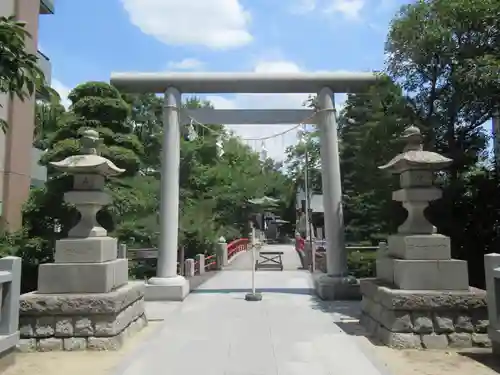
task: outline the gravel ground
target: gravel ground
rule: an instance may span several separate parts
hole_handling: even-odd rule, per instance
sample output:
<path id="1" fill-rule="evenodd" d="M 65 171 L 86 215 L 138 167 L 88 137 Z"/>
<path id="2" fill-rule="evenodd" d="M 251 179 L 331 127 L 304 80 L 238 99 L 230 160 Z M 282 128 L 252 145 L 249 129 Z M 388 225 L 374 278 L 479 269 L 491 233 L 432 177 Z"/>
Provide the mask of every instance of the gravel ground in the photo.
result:
<path id="1" fill-rule="evenodd" d="M 76 352 L 58 352 L 36 353 L 15 353 L 15 363 L 2 371 L 1 375 L 51 375 L 60 374 L 83 375 L 109 375 L 113 374 L 113 369 L 132 351 L 142 342 L 148 338 L 158 328 L 160 323 L 153 322 L 140 332 L 128 339 L 124 347 L 119 351 L 95 352 L 86 351 Z"/>

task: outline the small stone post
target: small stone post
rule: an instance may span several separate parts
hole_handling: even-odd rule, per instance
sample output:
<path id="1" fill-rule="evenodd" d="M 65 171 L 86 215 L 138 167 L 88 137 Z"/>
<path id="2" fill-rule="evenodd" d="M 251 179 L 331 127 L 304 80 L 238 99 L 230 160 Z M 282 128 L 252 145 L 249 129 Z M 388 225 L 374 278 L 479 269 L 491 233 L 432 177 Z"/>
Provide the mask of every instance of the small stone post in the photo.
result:
<path id="1" fill-rule="evenodd" d="M 219 239 L 217 247 L 217 269 L 220 269 L 219 270 L 228 265 L 228 246 L 226 241 L 224 237 L 222 235 Z"/>
<path id="2" fill-rule="evenodd" d="M 199 274 L 202 275 L 205 273 L 205 255 L 203 254 L 197 254 L 196 257 L 196 261 L 198 262 L 199 266 Z"/>
<path id="3" fill-rule="evenodd" d="M 0 271 L 5 276 L 5 281 L 0 281 L 0 358 L 4 352 L 6 352 L 17 345 L 19 337 L 19 303 L 21 283 L 21 275 L 22 261 L 20 257 L 8 256 L 0 259 Z"/>
<path id="4" fill-rule="evenodd" d="M 118 251 L 118 258 L 121 259 L 127 258 L 127 245 L 125 244 L 119 244 Z"/>
<path id="5" fill-rule="evenodd" d="M 184 267 L 185 254 L 185 250 L 183 246 L 182 245 L 179 249 L 178 255 L 179 273 L 182 276 L 184 276 L 184 272 L 185 272 L 183 265 Z"/>
<path id="6" fill-rule="evenodd" d="M 183 275 L 186 277 L 193 277 L 195 274 L 195 260 L 191 258 L 189 258 L 184 261 L 184 270 L 185 274 Z"/>
<path id="7" fill-rule="evenodd" d="M 489 322 L 488 333 L 491 340 L 493 353 L 499 356 L 500 352 L 500 323 L 499 319 L 500 287 L 500 254 L 496 253 L 493 253 L 484 255 L 485 276 L 487 295 L 487 301 Z"/>

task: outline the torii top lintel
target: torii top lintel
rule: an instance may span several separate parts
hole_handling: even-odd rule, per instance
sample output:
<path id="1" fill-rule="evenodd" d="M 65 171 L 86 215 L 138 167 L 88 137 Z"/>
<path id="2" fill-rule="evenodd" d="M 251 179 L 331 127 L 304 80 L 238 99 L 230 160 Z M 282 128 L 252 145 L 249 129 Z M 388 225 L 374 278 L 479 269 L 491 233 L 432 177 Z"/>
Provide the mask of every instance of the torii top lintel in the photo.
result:
<path id="1" fill-rule="evenodd" d="M 216 73 L 212 72 L 197 72 L 193 73 L 112 73 L 110 83 L 122 91 L 133 93 L 164 93 L 168 87 L 174 87 L 183 93 L 316 93 L 328 86 L 333 92 L 342 93 L 352 93 L 361 91 L 377 80 L 377 73 L 366 72 L 354 73 L 341 72 L 335 73 L 249 73 L 227 72 Z"/>

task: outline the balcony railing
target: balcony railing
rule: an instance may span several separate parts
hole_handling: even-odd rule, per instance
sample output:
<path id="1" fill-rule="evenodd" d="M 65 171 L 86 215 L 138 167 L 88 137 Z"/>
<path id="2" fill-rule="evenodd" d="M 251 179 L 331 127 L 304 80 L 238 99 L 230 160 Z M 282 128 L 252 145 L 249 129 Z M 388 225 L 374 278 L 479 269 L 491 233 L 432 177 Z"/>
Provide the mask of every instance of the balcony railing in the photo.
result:
<path id="1" fill-rule="evenodd" d="M 43 14 L 53 14 L 54 12 L 54 0 L 40 0 L 40 13 Z"/>
<path id="2" fill-rule="evenodd" d="M 50 84 L 51 80 L 52 66 L 49 58 L 41 52 L 37 50 L 38 64 L 39 66 L 43 72 L 45 76 L 45 79 L 48 84 Z"/>

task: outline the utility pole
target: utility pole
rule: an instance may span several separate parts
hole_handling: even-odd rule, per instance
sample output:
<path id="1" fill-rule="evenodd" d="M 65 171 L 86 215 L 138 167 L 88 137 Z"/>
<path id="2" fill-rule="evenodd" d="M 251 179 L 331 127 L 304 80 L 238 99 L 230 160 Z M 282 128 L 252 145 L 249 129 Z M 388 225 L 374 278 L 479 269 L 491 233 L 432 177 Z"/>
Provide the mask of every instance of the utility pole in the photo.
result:
<path id="1" fill-rule="evenodd" d="M 310 211 L 310 203 L 309 180 L 309 160 L 307 139 L 305 138 L 306 130 L 306 126 L 304 123 L 303 130 L 303 138 L 305 141 L 305 157 L 304 180 L 305 205 L 306 213 L 305 211 L 306 231 L 306 241 L 309 241 L 311 252 L 311 260 L 312 272 L 316 271 L 315 270 L 315 262 L 316 264 L 315 255 L 315 250 L 313 245 L 312 236 L 312 229 L 309 215 Z"/>

